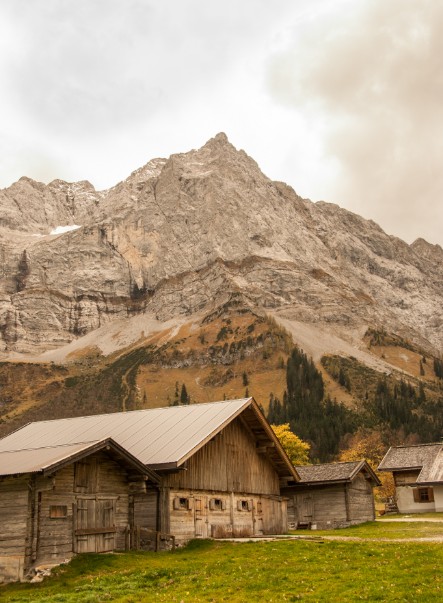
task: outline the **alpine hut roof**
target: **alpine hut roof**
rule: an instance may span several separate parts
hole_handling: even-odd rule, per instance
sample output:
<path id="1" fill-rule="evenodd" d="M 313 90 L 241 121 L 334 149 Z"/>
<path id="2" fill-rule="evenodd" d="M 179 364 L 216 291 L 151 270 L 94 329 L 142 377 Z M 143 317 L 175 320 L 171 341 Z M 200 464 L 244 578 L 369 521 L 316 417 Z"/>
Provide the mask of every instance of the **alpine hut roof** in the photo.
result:
<path id="1" fill-rule="evenodd" d="M 372 480 L 377 485 L 381 485 L 379 480 L 369 465 L 364 459 L 359 461 L 320 464 L 300 466 L 296 466 L 297 471 L 301 478 L 300 485 L 305 484 L 311 485 L 316 484 L 351 482 L 359 472 L 363 470 Z"/>
<path id="2" fill-rule="evenodd" d="M 421 470 L 416 481 L 418 484 L 439 483 L 443 483 L 443 443 L 430 443 L 408 446 L 396 446 L 390 448 L 381 462 L 378 468 L 381 471 L 402 471 Z"/>
<path id="3" fill-rule="evenodd" d="M 214 437 L 228 424 L 240 415 L 259 442 L 266 446 L 271 460 L 279 476 L 299 480 L 298 475 L 274 433 L 252 397 L 227 401 L 105 414 L 35 422 L 29 424 L 0 440 L 0 452 L 20 451 L 71 445 L 75 447 L 85 443 L 111 438 L 142 463 L 154 470 L 174 469 L 180 466 L 198 450 Z"/>
<path id="4" fill-rule="evenodd" d="M 51 446 L 29 447 L 18 450 L 0 450 L 0 476 L 17 475 L 28 473 L 37 473 L 50 474 L 66 465 L 79 460 L 93 453 L 103 450 L 110 453 L 126 466 L 149 477 L 153 482 L 159 482 L 159 477 L 150 469 L 145 466 L 136 458 L 109 437 L 100 441 L 95 441 Z"/>

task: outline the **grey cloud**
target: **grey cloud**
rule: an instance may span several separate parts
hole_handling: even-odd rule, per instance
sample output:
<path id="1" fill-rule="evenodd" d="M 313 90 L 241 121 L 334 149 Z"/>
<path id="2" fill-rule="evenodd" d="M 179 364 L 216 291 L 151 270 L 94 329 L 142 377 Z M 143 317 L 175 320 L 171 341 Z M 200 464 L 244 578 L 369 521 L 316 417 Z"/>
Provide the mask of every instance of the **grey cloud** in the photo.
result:
<path id="1" fill-rule="evenodd" d="M 443 242 L 441 227 L 443 220 L 443 172 L 441 168 L 443 141 L 440 135 L 443 118 L 443 39 L 439 28 L 443 18 L 443 4 L 427 0 L 418 3 L 413 0 L 378 0 L 350 5 L 346 15 L 340 14 L 340 21 L 333 18 L 321 19 L 294 39 L 292 47 L 274 57 L 269 67 L 268 86 L 273 97 L 303 113 L 312 120 L 323 119 L 325 154 L 337 158 L 340 169 L 331 192 L 333 200 L 377 221 L 387 230 L 409 240 L 421 235 L 433 242 Z"/>
<path id="2" fill-rule="evenodd" d="M 266 29 L 267 19 L 272 9 L 264 0 L 239 3 L 229 0 L 223 3 L 210 3 L 199 0 L 157 2 L 145 0 L 48 0 L 32 3 L 22 0 L 7 0 L 2 6 L 26 42 L 25 52 L 13 57 L 8 75 L 10 90 L 15 94 L 24 116 L 52 133 L 65 133 L 71 136 L 98 136 L 110 129 L 125 128 L 142 120 L 154 119 L 157 112 L 169 110 L 178 105 L 188 96 L 201 93 L 220 79 L 252 41 L 260 39 Z"/>

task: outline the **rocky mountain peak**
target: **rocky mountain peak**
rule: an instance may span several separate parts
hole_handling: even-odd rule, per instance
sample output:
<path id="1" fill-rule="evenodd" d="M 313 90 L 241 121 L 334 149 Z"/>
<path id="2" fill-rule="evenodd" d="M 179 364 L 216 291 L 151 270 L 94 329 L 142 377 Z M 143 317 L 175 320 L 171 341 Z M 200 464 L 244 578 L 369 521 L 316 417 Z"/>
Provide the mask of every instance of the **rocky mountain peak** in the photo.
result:
<path id="1" fill-rule="evenodd" d="M 97 192 L 89 182 L 69 183 L 56 179 L 47 186 L 24 179 L 0 193 L 0 201 L 3 210 L 0 222 L 0 256 L 3 270 L 0 279 L 0 343 L 5 355 L 15 352 L 33 352 L 60 346 L 117 320 L 144 313 L 163 321 L 204 311 L 239 295 L 247 306 L 276 315 L 285 320 L 322 325 L 345 339 L 359 337 L 369 325 L 382 325 L 433 350 L 441 350 L 443 268 L 438 249 L 418 240 L 412 246 L 383 232 L 378 225 L 332 204 L 301 199 L 287 184 L 270 181 L 244 151 L 238 151 L 221 132 L 199 149 L 152 160 L 109 190 Z M 56 226 L 78 225 L 84 227 L 55 237 L 50 234 Z"/>

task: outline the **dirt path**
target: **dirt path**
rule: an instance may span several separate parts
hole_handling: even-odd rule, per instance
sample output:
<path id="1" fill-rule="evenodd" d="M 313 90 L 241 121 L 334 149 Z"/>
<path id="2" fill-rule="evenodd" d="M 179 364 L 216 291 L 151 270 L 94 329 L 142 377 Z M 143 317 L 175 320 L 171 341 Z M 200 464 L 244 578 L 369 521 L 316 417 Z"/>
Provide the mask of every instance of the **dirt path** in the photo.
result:
<path id="1" fill-rule="evenodd" d="M 396 522 L 400 523 L 421 522 L 426 522 L 443 523 L 443 519 L 435 518 L 428 518 L 422 517 L 424 518 L 410 517 L 403 517 L 401 518 L 392 518 L 380 519 L 376 519 L 377 522 L 382 523 L 390 522 L 394 523 Z"/>
<path id="2" fill-rule="evenodd" d="M 443 536 L 416 537 L 414 538 L 403 538 L 363 537 L 341 536 L 322 536 L 321 538 L 325 540 L 351 541 L 364 542 L 376 542 L 397 543 L 401 542 L 430 543 L 443 543 Z"/>

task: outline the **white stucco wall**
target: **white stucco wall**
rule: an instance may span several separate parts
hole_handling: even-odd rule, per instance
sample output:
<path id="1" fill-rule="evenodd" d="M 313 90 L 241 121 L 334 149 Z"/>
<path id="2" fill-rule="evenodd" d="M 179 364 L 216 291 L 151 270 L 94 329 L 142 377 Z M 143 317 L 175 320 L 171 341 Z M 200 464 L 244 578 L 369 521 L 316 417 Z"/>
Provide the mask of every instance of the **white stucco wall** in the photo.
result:
<path id="1" fill-rule="evenodd" d="M 443 512 L 443 484 L 438 486 L 434 486 L 435 511 L 439 512 Z"/>
<path id="2" fill-rule="evenodd" d="M 443 486 L 434 487 L 434 502 L 423 502 L 419 503 L 414 501 L 413 488 L 412 486 L 396 486 L 396 495 L 397 505 L 400 513 L 415 513 L 428 512 L 438 510 L 443 510 Z M 440 508 L 436 510 L 437 503 L 437 499 Z"/>

